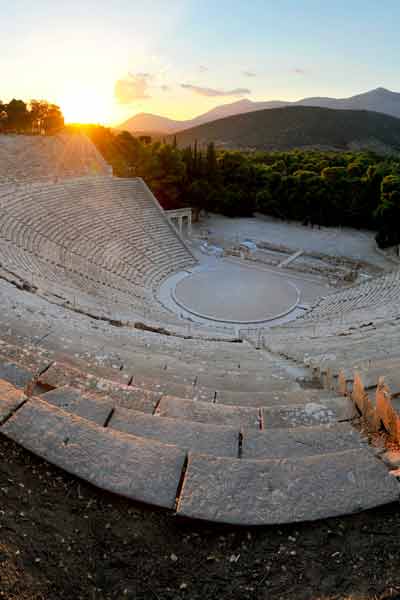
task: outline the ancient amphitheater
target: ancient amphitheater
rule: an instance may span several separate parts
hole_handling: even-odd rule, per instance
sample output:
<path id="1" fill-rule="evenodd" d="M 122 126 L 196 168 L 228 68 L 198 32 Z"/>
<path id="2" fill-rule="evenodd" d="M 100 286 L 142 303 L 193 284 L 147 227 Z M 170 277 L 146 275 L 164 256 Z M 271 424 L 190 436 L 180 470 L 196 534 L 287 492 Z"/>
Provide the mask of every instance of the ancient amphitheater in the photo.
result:
<path id="1" fill-rule="evenodd" d="M 114 179 L 108 165 L 83 135 L 49 137 L 0 136 L 0 433 L 58 467 L 109 492 L 175 512 L 176 516 L 230 524 L 257 525 L 306 521 L 351 513 L 399 500 L 397 475 L 384 446 L 372 443 L 383 428 L 395 442 L 399 439 L 400 277 L 398 268 L 320 298 L 306 311 L 299 296 L 302 287 L 285 285 L 277 275 L 260 288 L 253 270 L 240 286 L 241 264 L 228 262 L 233 274 L 227 283 L 226 314 L 224 318 L 224 296 L 218 296 L 218 285 L 225 282 L 212 258 L 204 264 L 195 248 L 179 234 L 142 179 Z M 248 315 L 239 311 L 253 294 L 259 297 Z M 297 319 L 273 322 L 285 314 Z M 196 306 L 188 306 L 194 293 Z"/>

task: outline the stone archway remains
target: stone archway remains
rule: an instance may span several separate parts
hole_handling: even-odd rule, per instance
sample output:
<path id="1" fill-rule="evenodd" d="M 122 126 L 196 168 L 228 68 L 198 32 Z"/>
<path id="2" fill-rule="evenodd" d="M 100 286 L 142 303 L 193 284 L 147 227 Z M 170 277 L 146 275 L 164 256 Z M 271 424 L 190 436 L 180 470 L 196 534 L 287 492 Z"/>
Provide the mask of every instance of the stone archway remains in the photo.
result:
<path id="1" fill-rule="evenodd" d="M 189 208 L 184 208 L 164 211 L 166 215 L 170 221 L 176 228 L 181 235 L 183 235 L 183 228 L 185 220 L 186 222 L 186 233 L 187 237 L 191 237 L 192 231 L 192 210 L 189 206 Z"/>

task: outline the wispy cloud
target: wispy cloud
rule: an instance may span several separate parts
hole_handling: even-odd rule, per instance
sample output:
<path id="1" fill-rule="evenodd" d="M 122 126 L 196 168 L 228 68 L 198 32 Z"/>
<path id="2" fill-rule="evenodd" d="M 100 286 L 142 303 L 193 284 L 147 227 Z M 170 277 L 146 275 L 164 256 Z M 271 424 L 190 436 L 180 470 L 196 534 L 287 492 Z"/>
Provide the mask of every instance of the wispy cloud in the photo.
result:
<path id="1" fill-rule="evenodd" d="M 189 84 L 181 84 L 181 88 L 191 91 L 196 94 L 203 96 L 210 97 L 235 96 L 241 96 L 250 94 L 251 92 L 248 88 L 236 88 L 228 90 L 224 90 L 193 85 Z"/>
<path id="2" fill-rule="evenodd" d="M 114 94 L 118 103 L 123 104 L 133 104 L 135 101 L 148 99 L 151 97 L 148 92 L 149 80 L 153 77 L 148 73 L 143 73 L 133 74 L 129 73 L 125 78 L 117 80 L 114 87 Z"/>
<path id="3" fill-rule="evenodd" d="M 242 74 L 247 77 L 251 78 L 256 77 L 256 73 L 255 73 L 251 71 L 245 70 L 241 72 L 243 73 Z"/>

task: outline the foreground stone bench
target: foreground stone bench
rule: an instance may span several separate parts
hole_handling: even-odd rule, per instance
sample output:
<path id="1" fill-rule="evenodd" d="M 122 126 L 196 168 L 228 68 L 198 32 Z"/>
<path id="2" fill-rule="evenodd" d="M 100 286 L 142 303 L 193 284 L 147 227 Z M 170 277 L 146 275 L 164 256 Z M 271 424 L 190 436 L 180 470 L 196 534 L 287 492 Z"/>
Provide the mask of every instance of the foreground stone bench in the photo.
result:
<path id="1" fill-rule="evenodd" d="M 18 364 L 13 362 L 0 360 L 0 379 L 4 380 L 8 382 L 17 388 L 23 390 L 27 390 L 34 378 L 34 373 Z"/>
<path id="2" fill-rule="evenodd" d="M 152 413 L 161 397 L 161 393 L 122 383 L 101 377 L 96 376 L 91 373 L 85 373 L 77 368 L 61 362 L 54 362 L 45 372 L 38 377 L 37 383 L 50 391 L 50 389 L 68 386 L 95 393 L 102 394 L 112 400 L 115 404 L 141 412 Z M 37 394 L 42 393 L 38 389 Z"/>
<path id="3" fill-rule="evenodd" d="M 26 400 L 25 394 L 7 381 L 0 379 L 0 425 L 12 415 Z"/>
<path id="4" fill-rule="evenodd" d="M 347 423 L 335 424 L 311 427 L 301 427 L 278 429 L 270 429 L 261 431 L 253 430 L 243 431 L 241 453 L 241 458 L 246 459 L 295 458 L 340 452 L 346 450 L 366 448 L 368 444 L 353 427 Z"/>
<path id="5" fill-rule="evenodd" d="M 173 446 L 143 439 L 102 427 L 57 408 L 37 398 L 31 398 L 0 428 L 1 433 L 42 458 L 66 471 L 91 483 L 102 489 L 138 501 L 172 509 L 175 504 L 176 494 L 185 460 L 185 452 Z"/>
<path id="6" fill-rule="evenodd" d="M 354 376 L 353 389 L 351 395 L 352 399 L 358 408 L 362 416 L 368 423 L 372 430 L 378 430 L 381 423 L 381 419 L 377 407 L 377 390 L 379 379 L 384 373 L 383 369 L 377 368 L 362 369 L 355 369 Z M 389 376 L 391 371 L 390 369 Z"/>
<path id="7" fill-rule="evenodd" d="M 148 439 L 154 439 L 165 443 L 169 443 L 188 451 L 192 451 L 219 456 L 237 457 L 239 452 L 239 429 L 215 425 L 157 416 L 148 415 L 126 409 L 116 408 L 109 422 L 108 427 Z"/>
<path id="8" fill-rule="evenodd" d="M 355 415 L 354 405 L 348 399 L 339 397 L 318 401 L 308 402 L 301 406 L 301 405 L 262 408 L 262 425 L 264 429 L 273 428 L 312 426 L 334 423 L 352 419 Z"/>
<path id="9" fill-rule="evenodd" d="M 33 349 L 28 345 L 27 347 L 23 346 L 16 346 L 0 339 L 0 352 L 1 360 L 13 362 L 23 366 L 24 368 L 33 373 L 39 373 L 45 370 L 50 364 L 52 360 L 51 353 L 41 348 L 36 347 Z"/>
<path id="10" fill-rule="evenodd" d="M 106 424 L 113 410 L 113 404 L 111 401 L 96 397 L 92 397 L 75 388 L 68 386 L 64 386 L 42 394 L 41 398 L 47 402 L 65 411 L 75 415 L 89 420 L 101 426 Z"/>
<path id="11" fill-rule="evenodd" d="M 291 380 L 285 375 L 281 373 L 278 375 L 263 375 L 262 370 L 257 374 L 248 375 L 239 373 L 234 376 L 229 374 L 222 376 L 212 376 L 208 374 L 199 374 L 197 382 L 197 386 L 207 389 L 233 391 L 237 390 L 250 393 L 255 392 L 263 393 L 267 390 L 276 391 L 294 391 L 300 389 L 299 384 Z"/>
<path id="12" fill-rule="evenodd" d="M 264 392 L 250 392 L 228 391 L 225 390 L 217 391 L 216 400 L 217 404 L 224 404 L 236 406 L 263 407 L 285 406 L 294 405 L 303 405 L 309 402 L 318 402 L 325 399 L 332 398 L 332 393 L 324 390 L 306 389 L 302 389 L 291 391 L 284 391 L 280 390 L 272 391 L 266 388 Z"/>
<path id="13" fill-rule="evenodd" d="M 400 442 L 400 372 L 394 371 L 387 375 L 379 377 L 376 393 L 376 408 L 377 416 L 382 422 L 389 433 L 398 442 Z"/>
<path id="14" fill-rule="evenodd" d="M 181 516 L 236 525 L 270 525 L 313 520 L 353 513 L 398 500 L 400 489 L 396 479 L 389 474 L 385 466 L 367 449 L 356 449 L 337 453 L 296 459 L 260 460 L 244 460 L 220 458 L 197 454 L 190 454 L 182 490 L 178 503 L 177 514 Z"/>
<path id="15" fill-rule="evenodd" d="M 259 429 L 261 425 L 260 410 L 257 408 L 220 405 L 209 402 L 205 402 L 180 398 L 171 396 L 163 396 L 157 407 L 155 414 L 161 417 L 167 417 L 197 422 L 238 428 L 245 427 Z"/>

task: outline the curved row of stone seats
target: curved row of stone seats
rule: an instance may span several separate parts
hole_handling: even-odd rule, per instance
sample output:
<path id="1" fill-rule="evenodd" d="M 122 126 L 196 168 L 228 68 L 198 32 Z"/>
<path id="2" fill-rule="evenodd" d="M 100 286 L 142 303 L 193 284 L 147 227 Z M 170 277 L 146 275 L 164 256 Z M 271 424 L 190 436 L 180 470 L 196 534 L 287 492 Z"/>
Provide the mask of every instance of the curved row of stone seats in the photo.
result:
<path id="1" fill-rule="evenodd" d="M 342 431 L 345 450 L 320 453 L 293 458 L 240 458 L 188 451 L 173 444 L 99 425 L 83 417 L 76 416 L 34 396 L 28 399 L 10 392 L 8 386 L 0 385 L 0 405 L 1 423 L 0 432 L 46 460 L 103 489 L 142 502 L 175 510 L 181 516 L 242 525 L 259 525 L 318 519 L 357 511 L 397 500 L 399 495 L 398 483 L 388 473 L 385 467 L 353 432 Z M 163 434 L 174 430 L 186 433 L 191 445 L 193 434 L 188 425 L 169 423 L 162 425 Z M 227 431 L 227 437 L 218 436 L 217 453 L 232 449 L 232 438 Z M 202 430 L 197 425 L 198 439 L 203 435 L 202 442 L 209 449 L 212 443 L 207 443 L 207 437 L 213 434 L 212 429 Z M 322 430 L 311 434 L 319 440 L 327 439 Z M 149 416 L 142 429 L 149 427 L 148 419 L 163 421 L 160 417 Z M 269 447 L 276 447 L 273 438 Z"/>
<path id="2" fill-rule="evenodd" d="M 141 224 L 143 208 L 142 200 L 136 207 L 135 197 L 146 187 L 140 180 L 118 180 L 108 177 L 94 178 L 74 179 L 63 185 L 0 186 L 0 205 L 2 209 L 0 220 L 0 236 L 2 240 L 11 242 L 18 247 L 14 252 L 9 245 L 2 254 L 1 266 L 21 276 L 36 287 L 43 289 L 43 281 L 53 281 L 55 286 L 47 291 L 58 293 L 55 288 L 64 290 L 63 294 L 70 302 L 82 304 L 80 296 L 85 296 L 84 307 L 90 307 L 91 295 L 102 298 L 109 303 L 111 312 L 114 303 L 116 318 L 130 319 L 139 317 L 155 327 L 170 325 L 185 332 L 186 326 L 177 316 L 154 301 L 151 286 L 172 271 L 193 265 L 195 261 L 189 251 L 166 219 L 155 199 L 146 197 L 144 203 L 153 219 L 144 218 L 148 226 L 147 232 Z M 162 250 L 157 241 L 157 235 L 150 241 L 153 224 L 171 239 Z M 120 193 L 134 207 L 129 210 L 133 220 L 126 217 L 127 211 L 118 204 Z M 103 188 L 107 210 L 102 212 L 96 205 Z M 134 226 L 140 232 L 142 247 L 132 236 Z M 69 186 L 75 190 L 71 197 Z M 104 286 L 109 288 L 106 296 Z M 35 256 L 28 258 L 29 252 Z"/>
<path id="3" fill-rule="evenodd" d="M 339 318 L 343 321 L 361 321 L 371 312 L 375 313 L 375 318 L 395 316 L 399 315 L 399 307 L 398 300 L 400 296 L 400 268 L 391 272 L 361 284 L 354 286 L 320 299 L 316 305 L 302 316 L 298 321 L 319 322 Z"/>
<path id="4" fill-rule="evenodd" d="M 36 360 L 35 349 L 19 352 L 15 346 L 3 342 L 0 346 L 0 359 L 8 363 L 28 362 L 32 381 L 36 380 L 41 388 L 48 389 L 71 387 L 85 393 L 90 392 L 107 395 L 123 407 L 169 417 L 176 417 L 199 422 L 240 423 L 244 418 L 244 424 L 257 428 L 274 428 L 282 426 L 323 424 L 351 418 L 353 413 L 348 411 L 350 404 L 328 393 L 310 389 L 303 389 L 286 375 L 278 380 L 274 377 L 275 373 L 271 366 L 267 367 L 258 378 L 242 369 L 227 370 L 225 365 L 212 367 L 206 372 L 206 379 L 202 379 L 201 365 L 191 364 L 191 371 L 181 372 L 181 364 L 177 365 L 176 372 L 152 365 L 151 373 L 143 373 L 140 365 L 128 366 L 122 371 L 89 364 L 78 359 L 55 360 L 52 353 L 40 354 L 40 364 Z M 214 396 L 217 385 L 228 396 L 223 400 Z M 235 405 L 230 403 L 234 394 L 238 394 Z M 241 403 L 247 396 L 248 402 Z"/>
<path id="5" fill-rule="evenodd" d="M 301 328 L 282 327 L 271 330 L 263 336 L 263 345 L 270 350 L 297 361 L 309 364 L 313 362 L 333 362 L 341 360 L 345 362 L 350 366 L 361 360 L 375 360 L 379 358 L 387 358 L 392 355 L 397 357 L 400 341 L 400 318 L 390 319 L 375 322 L 370 320 L 358 325 L 343 326 L 339 323 L 328 325 L 319 325 L 316 329 L 305 326 Z"/>
<path id="6" fill-rule="evenodd" d="M 258 381 L 264 389 L 264 405 L 254 407 L 219 404 L 211 399 L 207 402 L 188 397 L 166 396 L 171 389 L 185 393 L 191 389 L 184 372 L 182 381 L 178 382 L 175 377 L 151 380 L 146 376 L 128 374 L 87 365 L 87 372 L 61 361 L 53 361 L 52 353 L 39 351 L 36 360 L 33 351 L 21 351 L 3 343 L 0 347 L 0 353 L 26 361 L 32 376 L 29 390 L 26 376 L 7 365 L 0 372 L 0 378 L 9 377 L 29 392 L 29 397 L 19 398 L 0 387 L 2 433 L 40 456 L 104 489 L 136 500 L 175 510 L 181 516 L 242 525 L 271 524 L 313 519 L 353 512 L 398 499 L 398 484 L 350 425 L 342 422 L 351 419 L 348 401 L 329 395 L 316 399 L 317 390 L 281 390 L 286 404 L 281 406 L 275 390 L 267 391 L 268 375 L 263 374 Z M 219 383 L 223 378 L 230 393 L 237 382 L 222 360 L 205 374 L 205 383 Z M 224 352 L 233 362 L 240 354 L 233 344 Z M 251 378 L 245 371 L 240 383 L 247 394 Z M 267 365 L 270 377 L 274 372 L 271 358 Z M 256 394 L 262 393 L 255 382 Z"/>
<path id="7" fill-rule="evenodd" d="M 123 302 L 133 310 L 142 306 L 145 290 L 139 295 L 140 288 L 130 286 L 124 281 L 106 271 L 101 269 L 77 256 L 67 255 L 60 263 L 55 257 L 55 253 L 52 253 L 53 260 L 46 259 L 30 252 L 16 244 L 2 238 L 2 232 L 0 229 L 0 267 L 16 275 L 22 280 L 26 281 L 28 285 L 48 292 L 53 295 L 60 295 L 61 290 L 65 299 L 78 298 L 82 299 L 83 289 L 91 297 L 116 302 Z M 118 300 L 114 297 L 117 292 L 119 296 Z"/>
<path id="8" fill-rule="evenodd" d="M 62 264 L 50 259 L 46 260 L 2 238 L 0 233 L 0 276 L 22 288 L 33 289 L 57 303 L 64 302 L 73 308 L 90 314 L 101 315 L 112 320 L 120 320 L 124 322 L 144 321 L 148 326 L 158 328 L 170 326 L 178 333 L 187 334 L 187 325 L 175 315 L 164 310 L 153 299 L 150 291 L 137 285 L 131 286 L 124 280 L 77 256 L 66 254 Z M 191 326 L 191 331 L 195 330 L 197 335 L 209 335 L 209 331 Z M 233 338 L 233 332 L 220 328 L 216 335 L 229 335 Z"/>
<path id="9" fill-rule="evenodd" d="M 142 180 L 127 180 L 105 177 L 88 177 L 52 185 L 11 190 L 0 197 L 3 219 L 12 219 L 23 231 L 29 230 L 60 245 L 73 253 L 84 257 L 132 282 L 141 281 L 143 286 L 151 287 L 153 278 L 163 277 L 172 271 L 192 267 L 195 263 L 193 256 L 168 221 Z M 119 197 L 120 192 L 129 196 L 130 210 L 121 205 Z M 146 211 L 140 201 L 141 194 L 145 199 Z"/>
<path id="10" fill-rule="evenodd" d="M 54 136 L 0 135 L 0 182 L 26 182 L 48 180 L 53 181 L 57 179 L 90 175 L 112 175 L 112 169 L 106 162 L 96 148 L 85 135 L 79 134 L 74 135 L 62 133 Z"/>
<path id="11" fill-rule="evenodd" d="M 346 363 L 342 360 L 337 361 L 328 367 L 324 363 L 320 365 L 314 364 L 314 375 L 326 389 L 333 390 L 342 395 L 351 398 L 368 427 L 369 431 L 378 431 L 383 426 L 395 442 L 400 442 L 400 380 L 399 376 L 400 362 L 400 351 L 387 358 L 380 358 L 359 360 L 356 365 L 349 360 Z"/>
<path id="12" fill-rule="evenodd" d="M 173 398 L 140 388 L 123 386 L 111 380 L 87 378 L 84 373 L 57 363 L 56 371 L 51 365 L 50 386 L 46 371 L 42 377 L 43 363 L 32 370 L 21 367 L 16 362 L 0 362 L 0 378 L 23 390 L 40 393 L 42 398 L 56 407 L 104 426 L 151 439 L 173 444 L 184 449 L 219 456 L 239 456 L 253 458 L 271 457 L 275 458 L 299 455 L 306 456 L 359 447 L 361 442 L 355 431 L 346 423 L 336 423 L 352 416 L 348 411 L 348 403 L 342 400 L 322 400 L 319 406 L 315 401 L 303 404 L 309 400 L 307 392 L 302 398 L 286 398 L 287 405 L 282 407 L 275 401 L 269 402 L 267 392 L 264 399 L 269 405 L 259 410 L 228 406 L 219 407 L 211 403 L 197 402 L 181 398 Z M 312 410 L 304 411 L 303 406 L 309 406 Z M 324 413 L 317 415 L 315 407 Z M 299 416 L 304 417 L 300 425 Z M 193 409 L 186 410 L 191 404 Z M 70 382 L 64 386 L 66 379 Z"/>
<path id="13" fill-rule="evenodd" d="M 59 264 L 63 266 L 69 260 L 73 261 L 77 257 L 82 263 L 82 259 L 90 264 L 92 263 L 96 266 L 116 275 L 111 268 L 96 261 L 90 260 L 90 253 L 83 255 L 73 251 L 67 243 L 62 244 L 52 239 L 47 233 L 47 226 L 43 225 L 43 231 L 39 228 L 29 226 L 24 219 L 13 211 L 3 207 L 0 222 L 0 229 L 2 237 L 16 244 L 17 246 L 35 254 L 46 260 Z M 144 287 L 143 283 L 132 277 L 128 280 L 139 288 Z M 53 231 L 55 239 L 57 236 L 59 225 L 55 222 Z M 92 242 L 92 249 L 94 254 L 96 247 Z M 43 220 L 46 215 L 41 215 Z M 122 278 L 127 280 L 127 276 Z M 51 223 L 47 225 L 51 227 Z"/>

